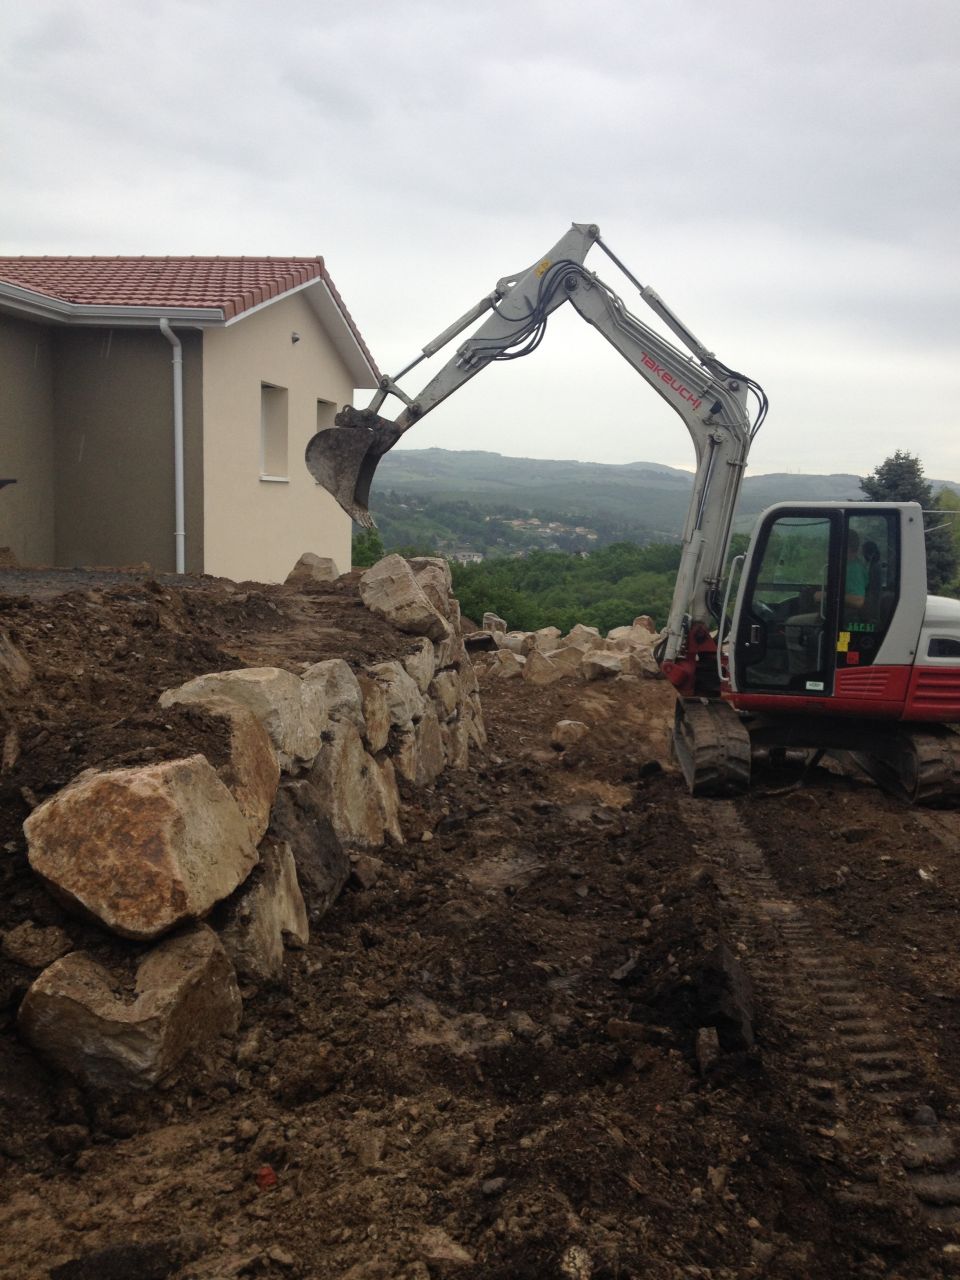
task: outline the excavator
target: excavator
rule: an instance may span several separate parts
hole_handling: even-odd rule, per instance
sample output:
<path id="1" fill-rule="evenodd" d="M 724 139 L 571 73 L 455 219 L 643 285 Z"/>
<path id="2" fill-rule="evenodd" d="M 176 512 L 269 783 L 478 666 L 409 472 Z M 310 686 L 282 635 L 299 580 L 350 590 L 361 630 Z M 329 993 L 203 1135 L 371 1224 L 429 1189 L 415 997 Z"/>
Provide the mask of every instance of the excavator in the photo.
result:
<path id="1" fill-rule="evenodd" d="M 951 726 L 960 720 L 960 601 L 927 595 L 923 510 L 914 502 L 781 502 L 760 513 L 746 552 L 727 563 L 736 507 L 751 444 L 767 414 L 768 400 L 758 382 L 726 365 L 701 343 L 652 288 L 644 286 L 604 242 L 596 225 L 576 223 L 531 267 L 500 280 L 494 289 L 432 341 L 395 377 L 383 377 L 369 407 L 343 407 L 333 426 L 314 435 L 306 447 L 306 468 L 356 522 L 370 528 L 369 489 L 379 460 L 416 423 L 489 364 L 529 355 L 540 345 L 550 314 L 567 303 L 605 338 L 683 420 L 694 442 L 696 468 L 672 604 L 656 657 L 664 675 L 677 689 L 673 744 L 689 789 L 693 795 L 731 795 L 748 787 L 755 762 L 802 759 L 809 768 L 826 754 L 866 772 L 877 784 L 911 803 L 948 803 L 960 793 L 960 739 Z M 594 245 L 606 254 L 685 351 L 630 312 L 618 294 L 583 264 Z M 403 390 L 399 380 L 483 317 L 487 316 L 415 397 Z M 379 412 L 390 395 L 403 406 L 392 421 Z"/>

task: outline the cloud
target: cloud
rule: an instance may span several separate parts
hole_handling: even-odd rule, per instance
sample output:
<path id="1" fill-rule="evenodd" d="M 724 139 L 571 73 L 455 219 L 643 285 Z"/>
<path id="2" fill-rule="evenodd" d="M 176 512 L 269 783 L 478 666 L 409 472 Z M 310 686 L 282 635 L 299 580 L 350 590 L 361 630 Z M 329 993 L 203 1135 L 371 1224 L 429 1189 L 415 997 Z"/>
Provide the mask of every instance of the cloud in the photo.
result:
<path id="1" fill-rule="evenodd" d="M 82 7 L 35 0 L 0 17 L 0 104 L 5 186 L 0 252 L 321 253 L 382 366 L 395 370 L 503 276 L 532 262 L 575 220 L 596 220 L 614 249 L 724 358 L 765 382 L 774 407 L 754 459 L 771 468 L 797 458 L 809 469 L 871 469 L 880 448 L 913 447 L 933 474 L 960 473 L 949 410 L 960 316 L 960 264 L 955 235 L 960 81 L 960 11 L 953 0 L 916 0 L 909 8 L 860 0 L 787 6 L 761 0 L 596 1 L 588 8 L 488 0 L 481 8 L 431 0 L 398 3 L 297 0 L 276 7 L 249 0 L 108 0 Z M 416 428 L 408 442 L 612 460 L 646 457 L 674 461 L 684 450 L 683 428 L 634 373 L 571 317 L 557 317 L 536 356 L 484 374 Z M 612 264 L 591 258 L 592 269 L 613 277 Z"/>

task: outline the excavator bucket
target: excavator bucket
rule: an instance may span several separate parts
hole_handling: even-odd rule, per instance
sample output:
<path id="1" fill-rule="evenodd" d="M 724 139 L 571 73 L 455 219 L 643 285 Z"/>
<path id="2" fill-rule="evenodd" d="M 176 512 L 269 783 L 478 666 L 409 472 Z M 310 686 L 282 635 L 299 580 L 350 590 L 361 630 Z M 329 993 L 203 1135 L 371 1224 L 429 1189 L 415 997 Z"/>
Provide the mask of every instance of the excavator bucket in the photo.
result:
<path id="1" fill-rule="evenodd" d="M 396 443 L 402 433 L 394 423 L 371 413 L 361 413 L 351 410 L 337 415 L 337 422 L 344 418 L 350 425 L 340 425 L 320 431 L 308 442 L 305 454 L 306 466 L 316 481 L 328 491 L 355 522 L 367 528 L 376 527 L 368 508 L 371 483 L 380 458 Z"/>

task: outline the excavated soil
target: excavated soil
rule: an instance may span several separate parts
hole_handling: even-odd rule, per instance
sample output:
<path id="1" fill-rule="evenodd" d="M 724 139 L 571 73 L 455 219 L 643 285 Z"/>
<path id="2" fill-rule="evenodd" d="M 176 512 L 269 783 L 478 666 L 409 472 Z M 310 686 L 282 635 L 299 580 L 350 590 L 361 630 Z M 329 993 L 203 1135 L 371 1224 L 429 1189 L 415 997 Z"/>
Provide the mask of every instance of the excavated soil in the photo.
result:
<path id="1" fill-rule="evenodd" d="M 344 1280 L 561 1280 L 888 1277 L 908 1280 L 960 1274 L 960 1181 L 953 1143 L 959 1134 L 960 968 L 957 958 L 960 822 L 951 811 L 922 815 L 833 770 L 761 775 L 751 796 L 733 803 L 689 800 L 666 753 L 672 695 L 664 682 L 628 678 L 602 684 L 481 681 L 490 748 L 468 770 L 404 795 L 404 842 L 354 880 L 273 989 L 246 989 L 242 1033 L 150 1095 L 97 1097 L 48 1072 L 16 1038 L 15 1008 L 36 972 L 0 954 L 0 1276 L 196 1280 L 238 1276 Z M 23 692 L 1 691 L 0 932 L 28 921 L 63 928 L 74 944 L 118 956 L 122 947 L 64 913 L 30 875 L 20 825 L 31 807 L 89 766 L 149 761 L 196 750 L 223 753 L 218 724 L 194 712 L 156 710 L 158 692 L 203 671 L 263 663 L 290 667 L 340 655 L 357 667 L 402 652 L 404 640 L 361 608 L 354 576 L 308 591 L 206 580 L 2 571 L 0 626 L 28 659 L 35 679 Z M 562 717 L 585 721 L 591 735 L 563 753 L 550 748 L 550 729 Z"/>

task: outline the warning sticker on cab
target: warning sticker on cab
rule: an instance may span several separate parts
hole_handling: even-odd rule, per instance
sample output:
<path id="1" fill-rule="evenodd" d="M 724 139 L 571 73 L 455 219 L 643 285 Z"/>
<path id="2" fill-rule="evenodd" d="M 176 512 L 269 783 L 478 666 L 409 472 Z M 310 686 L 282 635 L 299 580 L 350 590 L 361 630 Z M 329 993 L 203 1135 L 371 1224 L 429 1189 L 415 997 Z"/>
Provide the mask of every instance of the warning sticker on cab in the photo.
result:
<path id="1" fill-rule="evenodd" d="M 838 653 L 845 653 L 849 650 L 850 640 L 850 631 L 841 631 L 838 635 L 837 644 L 836 648 Z"/>

